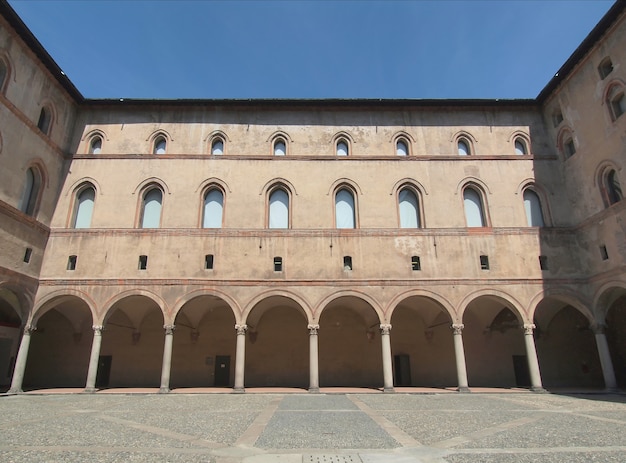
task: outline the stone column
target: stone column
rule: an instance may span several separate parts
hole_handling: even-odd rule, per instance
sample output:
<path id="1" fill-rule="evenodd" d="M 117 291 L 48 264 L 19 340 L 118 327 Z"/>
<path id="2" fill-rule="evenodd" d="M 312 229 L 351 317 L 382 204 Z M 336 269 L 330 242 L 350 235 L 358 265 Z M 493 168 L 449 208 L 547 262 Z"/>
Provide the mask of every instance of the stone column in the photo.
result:
<path id="1" fill-rule="evenodd" d="M 88 393 L 93 393 L 97 391 L 96 387 L 95 387 L 97 375 L 101 346 L 103 325 L 94 325 L 92 328 L 94 332 L 88 371 L 85 389 L 83 392 Z"/>
<path id="2" fill-rule="evenodd" d="M 9 389 L 8 393 L 13 394 L 17 394 L 22 392 L 22 386 L 23 380 L 29 348 L 31 335 L 37 328 L 33 325 L 25 325 L 19 348 L 15 365 L 10 389 Z"/>
<path id="3" fill-rule="evenodd" d="M 457 391 L 462 392 L 470 392 L 468 385 L 465 356 L 462 336 L 463 324 L 452 324 L 454 344 L 458 385 Z"/>
<path id="4" fill-rule="evenodd" d="M 237 334 L 235 368 L 235 373 L 234 392 L 242 393 L 245 392 L 244 384 L 245 362 L 245 344 L 246 340 L 245 336 L 248 328 L 247 325 L 237 325 L 236 323 L 235 327 Z"/>
<path id="5" fill-rule="evenodd" d="M 318 343 L 318 336 L 319 324 L 314 325 L 308 325 L 309 333 L 309 387 L 308 391 L 312 393 L 319 393 L 319 386 Z"/>
<path id="6" fill-rule="evenodd" d="M 175 325 L 164 325 L 165 333 L 165 340 L 164 347 L 162 368 L 160 390 L 159 388 L 159 393 L 166 393 L 170 392 L 170 387 L 171 364 L 173 344 L 173 336 Z"/>
<path id="7" fill-rule="evenodd" d="M 535 392 L 545 392 L 545 389 L 543 388 L 536 349 L 533 332 L 536 327 L 534 324 L 523 324 L 524 332 L 524 336 L 527 358 L 531 384 L 531 390 Z"/>
<path id="8" fill-rule="evenodd" d="M 380 326 L 382 350 L 383 375 L 384 385 L 384 392 L 394 392 L 393 381 L 392 356 L 390 338 L 390 333 L 392 325 L 388 324 L 381 324 Z"/>
<path id="9" fill-rule="evenodd" d="M 617 390 L 617 383 L 609 348 L 605 333 L 606 325 L 602 324 L 594 324 L 592 327 L 595 337 L 596 342 L 605 384 L 605 387 L 610 390 Z"/>

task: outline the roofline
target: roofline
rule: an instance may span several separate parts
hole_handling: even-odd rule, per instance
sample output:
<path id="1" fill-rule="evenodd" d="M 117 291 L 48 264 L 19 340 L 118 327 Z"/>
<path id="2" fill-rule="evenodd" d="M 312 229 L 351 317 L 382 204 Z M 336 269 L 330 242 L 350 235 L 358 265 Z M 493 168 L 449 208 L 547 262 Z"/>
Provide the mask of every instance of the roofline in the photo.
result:
<path id="1" fill-rule="evenodd" d="M 563 82 L 576 66 L 592 49 L 609 28 L 620 16 L 626 8 L 626 0 L 617 0 L 586 37 L 567 60 L 559 69 L 545 87 L 541 90 L 535 100 L 540 104 L 544 104 L 553 91 Z"/>
<path id="2" fill-rule="evenodd" d="M 361 99 L 357 98 L 353 99 L 330 98 L 326 99 L 198 99 L 131 99 L 122 98 L 118 99 L 84 99 L 84 106 L 162 106 L 169 107 L 196 106 L 259 107 L 263 106 L 320 107 L 342 107 L 346 108 L 358 106 L 385 107 L 447 107 L 451 106 L 464 107 L 528 107 L 537 105 L 536 99 Z"/>
<path id="3" fill-rule="evenodd" d="M 81 103 L 85 100 L 83 96 L 49 54 L 9 4 L 7 0 L 0 0 L 0 13 L 15 31 L 21 39 L 30 49 L 58 82 L 75 102 Z"/>

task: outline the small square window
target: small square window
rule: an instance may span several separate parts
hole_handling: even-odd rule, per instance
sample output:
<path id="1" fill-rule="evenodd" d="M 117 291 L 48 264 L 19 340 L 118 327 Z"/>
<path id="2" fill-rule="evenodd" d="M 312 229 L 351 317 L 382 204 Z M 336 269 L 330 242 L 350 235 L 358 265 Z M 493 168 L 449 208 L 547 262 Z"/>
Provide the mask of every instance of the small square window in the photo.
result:
<path id="1" fill-rule="evenodd" d="M 481 255 L 480 258 L 480 265 L 482 270 L 489 270 L 490 266 L 489 265 L 489 261 L 488 256 L 484 255 Z"/>
<path id="2" fill-rule="evenodd" d="M 554 127 L 558 127 L 563 121 L 564 119 L 561 111 L 560 110 L 556 110 L 553 114 L 553 123 Z"/>
<path id="3" fill-rule="evenodd" d="M 344 271 L 349 271 L 353 270 L 352 261 L 352 260 L 351 256 L 344 256 L 343 259 L 343 263 Z"/>
<path id="4" fill-rule="evenodd" d="M 68 270 L 72 271 L 76 269 L 77 261 L 77 256 L 75 255 L 70 255 L 68 258 L 67 266 L 67 270 Z"/>
<path id="5" fill-rule="evenodd" d="M 206 254 L 208 255 L 205 255 L 205 269 L 210 270 L 212 270 L 214 265 L 214 255 L 210 254 Z"/>
<path id="6" fill-rule="evenodd" d="M 548 270 L 548 257 L 544 255 L 540 255 L 539 258 L 540 269 L 543 270 Z"/>
<path id="7" fill-rule="evenodd" d="M 283 268 L 283 262 L 282 257 L 274 257 L 274 271 L 277 272 L 282 272 Z"/>
<path id="8" fill-rule="evenodd" d="M 32 255 L 32 248 L 26 248 L 25 253 L 23 258 L 23 262 L 28 263 L 29 263 Z"/>
<path id="9" fill-rule="evenodd" d="M 411 261 L 411 266 L 413 271 L 419 271 L 421 270 L 421 266 L 420 257 L 418 256 L 412 256 Z"/>
<path id="10" fill-rule="evenodd" d="M 599 249 L 600 249 L 600 252 L 602 260 L 608 260 L 609 258 L 608 252 L 606 247 L 605 245 L 601 245 Z"/>
<path id="11" fill-rule="evenodd" d="M 146 255 L 141 255 L 139 256 L 138 269 L 141 270 L 146 270 L 147 268 L 148 256 Z"/>

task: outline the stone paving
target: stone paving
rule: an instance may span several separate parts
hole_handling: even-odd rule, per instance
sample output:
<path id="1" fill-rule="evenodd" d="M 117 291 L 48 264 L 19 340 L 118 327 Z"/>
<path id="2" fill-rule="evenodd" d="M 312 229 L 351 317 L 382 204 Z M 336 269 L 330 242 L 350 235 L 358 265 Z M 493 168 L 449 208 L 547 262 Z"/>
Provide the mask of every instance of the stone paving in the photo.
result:
<path id="1" fill-rule="evenodd" d="M 565 395 L 520 393 L 468 394 L 151 394 L 98 394 L 21 395 L 0 397 L 0 463 L 60 462 L 79 463 L 200 462 L 223 463 L 425 463 L 626 462 L 626 395 L 592 394 Z"/>

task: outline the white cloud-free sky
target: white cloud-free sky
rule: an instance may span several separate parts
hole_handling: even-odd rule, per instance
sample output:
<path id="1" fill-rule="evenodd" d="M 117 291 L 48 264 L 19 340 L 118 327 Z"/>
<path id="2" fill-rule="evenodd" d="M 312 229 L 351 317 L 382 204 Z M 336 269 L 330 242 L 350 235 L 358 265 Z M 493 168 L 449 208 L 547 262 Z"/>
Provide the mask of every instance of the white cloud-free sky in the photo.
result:
<path id="1" fill-rule="evenodd" d="M 320 1 L 196 1 L 8 0 L 17 13 L 86 98 L 516 98 L 534 98 L 613 4 L 613 0 L 558 0 Z"/>

